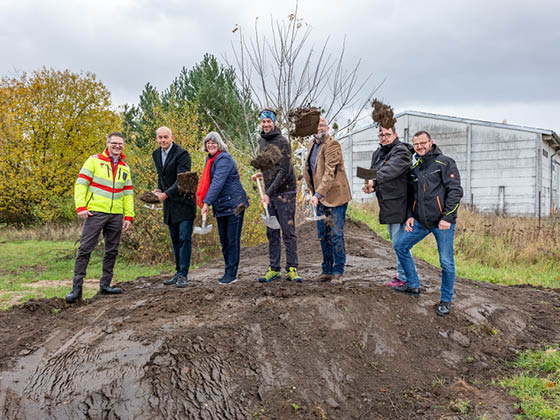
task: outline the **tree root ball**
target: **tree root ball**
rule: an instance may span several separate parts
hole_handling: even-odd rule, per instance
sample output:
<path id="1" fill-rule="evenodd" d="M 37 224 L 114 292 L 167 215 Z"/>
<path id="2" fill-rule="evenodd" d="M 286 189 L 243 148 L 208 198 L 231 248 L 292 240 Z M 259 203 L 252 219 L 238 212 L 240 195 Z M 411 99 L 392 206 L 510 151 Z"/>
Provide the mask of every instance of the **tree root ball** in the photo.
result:
<path id="1" fill-rule="evenodd" d="M 138 198 L 142 201 L 149 204 L 154 204 L 159 203 L 159 199 L 158 199 L 157 195 L 150 191 L 146 191 L 141 194 L 140 194 Z"/>
<path id="2" fill-rule="evenodd" d="M 386 129 L 390 129 L 394 127 L 397 121 L 394 117 L 394 113 L 392 107 L 384 104 L 376 99 L 374 99 L 373 104 L 374 109 L 372 113 L 372 120 L 382 127 Z"/>
<path id="3" fill-rule="evenodd" d="M 313 107 L 308 107 L 306 108 L 299 108 L 289 112 L 288 118 L 292 125 L 290 132 L 291 135 L 297 137 L 306 137 L 317 133 L 320 116 L 320 109 Z"/>
<path id="4" fill-rule="evenodd" d="M 265 171 L 274 167 L 278 164 L 282 157 L 282 153 L 278 147 L 274 145 L 269 145 L 260 152 L 255 159 L 253 159 L 250 163 L 254 168 L 261 171 Z"/>
<path id="5" fill-rule="evenodd" d="M 186 173 L 181 173 L 177 175 L 178 190 L 182 193 L 188 195 L 192 194 L 196 194 L 197 186 L 198 186 L 199 178 L 198 173 L 194 172 L 184 172 Z"/>

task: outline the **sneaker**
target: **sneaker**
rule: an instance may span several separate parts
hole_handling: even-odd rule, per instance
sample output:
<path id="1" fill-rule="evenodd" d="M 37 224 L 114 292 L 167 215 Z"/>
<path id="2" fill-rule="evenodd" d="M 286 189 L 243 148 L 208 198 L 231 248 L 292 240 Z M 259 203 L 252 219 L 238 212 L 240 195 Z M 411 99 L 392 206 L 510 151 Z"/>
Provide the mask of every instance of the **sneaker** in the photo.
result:
<path id="1" fill-rule="evenodd" d="M 338 286 L 342 285 L 344 281 L 343 280 L 343 276 L 340 274 L 334 274 L 332 279 L 330 282 L 330 284 Z"/>
<path id="2" fill-rule="evenodd" d="M 384 286 L 393 287 L 397 287 L 406 286 L 406 282 L 403 281 L 398 278 L 398 276 L 395 276 L 393 280 L 384 284 Z"/>
<path id="3" fill-rule="evenodd" d="M 451 302 L 441 301 L 440 302 L 436 310 L 437 315 L 444 316 L 448 315 L 450 312 Z"/>
<path id="4" fill-rule="evenodd" d="M 405 284 L 404 286 L 392 287 L 392 289 L 398 292 L 407 294 L 418 297 L 420 294 L 420 288 L 416 288 L 410 287 Z"/>
<path id="5" fill-rule="evenodd" d="M 332 280 L 333 276 L 333 274 L 323 273 L 315 279 L 317 280 L 315 281 L 322 282 L 329 282 Z"/>
<path id="6" fill-rule="evenodd" d="M 172 285 L 176 284 L 177 280 L 177 279 L 179 275 L 178 273 L 175 273 L 173 277 L 169 279 L 164 280 L 163 284 L 166 285 Z"/>
<path id="7" fill-rule="evenodd" d="M 176 283 L 176 287 L 179 288 L 183 288 L 187 287 L 187 277 L 182 275 L 178 275 Z"/>
<path id="8" fill-rule="evenodd" d="M 267 271 L 265 275 L 261 277 L 258 278 L 258 281 L 262 283 L 267 283 L 278 278 L 281 274 L 280 271 L 276 271 L 274 270 L 269 266 Z"/>
<path id="9" fill-rule="evenodd" d="M 287 274 L 287 279 L 290 281 L 294 281 L 300 283 L 302 282 L 302 280 L 300 276 L 298 275 L 296 267 L 289 267 Z"/>
<path id="10" fill-rule="evenodd" d="M 238 281 L 238 278 L 232 278 L 228 276 L 224 276 L 220 281 L 219 279 L 219 284 L 228 285 L 228 284 L 232 284 Z"/>

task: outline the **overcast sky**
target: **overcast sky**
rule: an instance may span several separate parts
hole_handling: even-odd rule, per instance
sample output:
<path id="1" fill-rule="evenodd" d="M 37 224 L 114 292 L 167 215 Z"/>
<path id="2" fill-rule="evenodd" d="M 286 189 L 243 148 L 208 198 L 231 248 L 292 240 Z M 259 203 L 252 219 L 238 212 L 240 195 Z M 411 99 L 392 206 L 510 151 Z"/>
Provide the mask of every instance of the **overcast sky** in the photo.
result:
<path id="1" fill-rule="evenodd" d="M 299 0 L 299 16 L 313 28 L 310 43 L 317 47 L 330 35 L 329 44 L 336 53 L 346 36 L 348 66 L 361 59 L 362 74 L 373 73 L 373 84 L 386 80 L 378 94 L 398 111 L 411 110 L 430 112 L 551 129 L 560 134 L 560 2 L 552 0 L 517 1 L 485 0 L 453 1 Z M 110 88 L 114 105 L 136 102 L 147 81 L 161 90 L 166 88 L 183 67 L 191 68 L 208 52 L 220 58 L 231 55 L 231 42 L 239 39 L 232 29 L 239 24 L 247 33 L 251 30 L 257 17 L 265 29 L 271 16 L 282 19 L 294 10 L 295 2 L 234 1 L 214 0 L 199 1 L 177 0 L 0 0 L 0 76 L 13 76 L 18 71 L 32 71 L 44 66 L 75 71 L 92 71 Z"/>

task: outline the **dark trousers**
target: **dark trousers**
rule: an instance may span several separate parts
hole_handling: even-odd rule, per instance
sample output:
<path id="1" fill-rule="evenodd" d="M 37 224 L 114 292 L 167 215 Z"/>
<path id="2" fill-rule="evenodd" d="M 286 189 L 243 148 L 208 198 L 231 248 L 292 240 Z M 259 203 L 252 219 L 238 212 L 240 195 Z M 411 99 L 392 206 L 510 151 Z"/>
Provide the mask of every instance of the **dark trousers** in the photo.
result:
<path id="1" fill-rule="evenodd" d="M 281 237 L 283 240 L 286 251 L 286 270 L 290 267 L 298 267 L 297 244 L 297 240 L 295 226 L 296 193 L 285 193 L 270 198 L 270 202 L 269 211 L 271 216 L 276 216 L 279 222 L 281 229 L 271 229 L 267 227 L 267 236 L 269 243 L 269 258 L 271 268 L 276 271 L 280 271 L 281 251 Z"/>
<path id="2" fill-rule="evenodd" d="M 318 236 L 320 240 L 321 244 L 323 258 L 322 269 L 322 274 L 343 274 L 346 260 L 344 233 L 345 216 L 347 208 L 347 203 L 336 207 L 327 207 L 319 203 L 317 207 L 317 215 L 324 215 L 328 218 L 317 221 Z"/>
<path id="3" fill-rule="evenodd" d="M 177 223 L 168 225 L 172 242 L 176 266 L 176 273 L 180 275 L 187 276 L 189 270 L 192 250 L 192 235 L 194 220 L 185 220 Z"/>
<path id="4" fill-rule="evenodd" d="M 240 257 L 240 242 L 244 216 L 244 211 L 237 216 L 233 215 L 217 217 L 217 222 L 219 234 L 225 266 L 225 277 L 232 279 L 237 278 L 237 274 Z"/>
<path id="5" fill-rule="evenodd" d="M 114 267 L 118 253 L 118 248 L 121 236 L 123 221 L 123 215 L 97 212 L 92 212 L 93 214 L 84 221 L 77 258 L 75 264 L 73 282 L 73 287 L 82 287 L 90 257 L 97 244 L 101 232 L 103 232 L 104 244 L 105 251 L 103 259 L 102 270 L 102 274 L 100 281 L 100 286 L 109 286 L 112 280 Z"/>

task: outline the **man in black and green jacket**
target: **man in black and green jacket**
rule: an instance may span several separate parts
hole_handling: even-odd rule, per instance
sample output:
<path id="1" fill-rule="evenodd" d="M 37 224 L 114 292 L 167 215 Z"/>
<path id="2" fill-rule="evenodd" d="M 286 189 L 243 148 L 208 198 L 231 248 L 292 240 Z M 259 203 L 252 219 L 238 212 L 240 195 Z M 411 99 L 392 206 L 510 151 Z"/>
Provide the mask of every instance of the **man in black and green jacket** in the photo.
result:
<path id="1" fill-rule="evenodd" d="M 413 144 L 417 159 L 411 170 L 409 190 L 408 211 L 404 234 L 400 237 L 395 247 L 396 252 L 405 272 L 407 281 L 406 285 L 392 288 L 396 291 L 418 296 L 420 292 L 420 284 L 415 266 L 409 251 L 417 243 L 431 233 L 435 236 L 437 243 L 442 275 L 441 295 L 440 302 L 435 312 L 439 315 L 449 315 L 453 295 L 455 276 L 455 269 L 453 249 L 454 236 L 457 213 L 463 193 L 460 181 L 460 176 L 455 161 L 451 158 L 444 155 L 434 143 L 428 132 L 420 131 L 413 136 Z"/>

